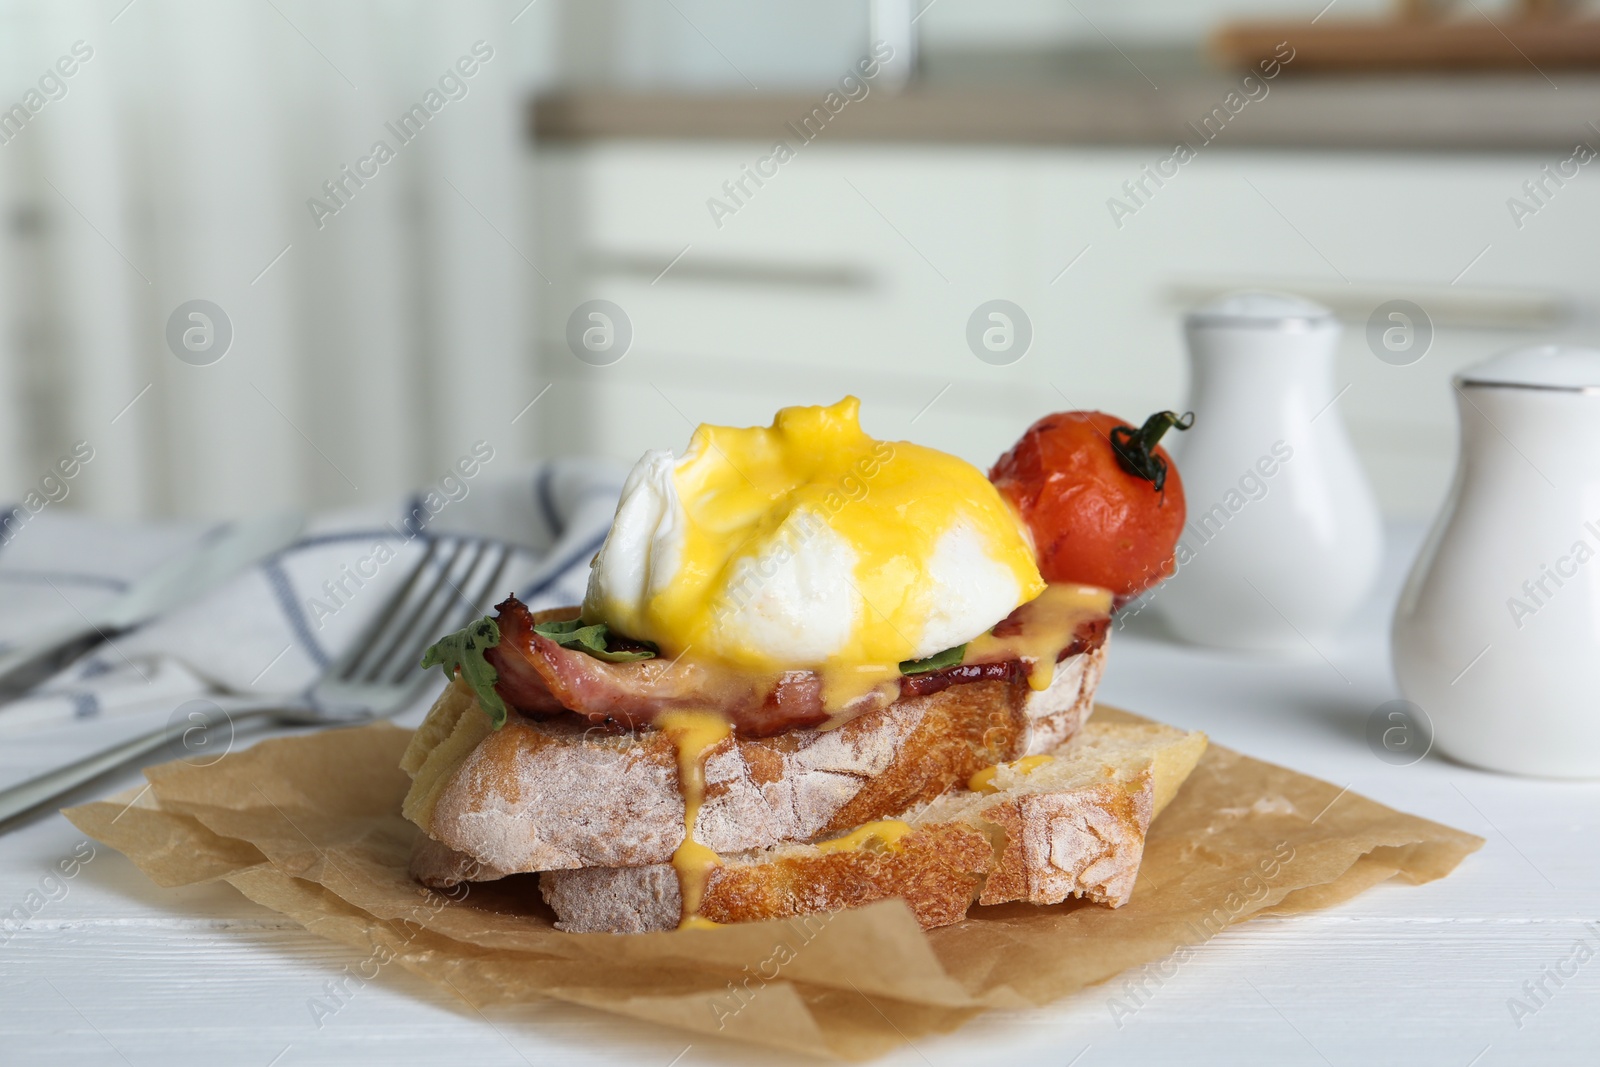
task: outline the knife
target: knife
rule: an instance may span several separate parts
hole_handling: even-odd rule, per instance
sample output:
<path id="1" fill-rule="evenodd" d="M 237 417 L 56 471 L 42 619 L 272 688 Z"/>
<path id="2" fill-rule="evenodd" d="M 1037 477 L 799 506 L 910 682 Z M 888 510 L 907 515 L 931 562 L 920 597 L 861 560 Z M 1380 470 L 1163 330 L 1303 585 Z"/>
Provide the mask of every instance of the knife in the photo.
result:
<path id="1" fill-rule="evenodd" d="M 231 523 L 205 536 L 199 545 L 166 562 L 131 584 L 124 592 L 75 622 L 55 629 L 31 644 L 0 654 L 0 705 L 17 699 L 98 644 L 214 589 L 247 567 L 293 544 L 306 524 L 303 513 L 280 513 Z"/>

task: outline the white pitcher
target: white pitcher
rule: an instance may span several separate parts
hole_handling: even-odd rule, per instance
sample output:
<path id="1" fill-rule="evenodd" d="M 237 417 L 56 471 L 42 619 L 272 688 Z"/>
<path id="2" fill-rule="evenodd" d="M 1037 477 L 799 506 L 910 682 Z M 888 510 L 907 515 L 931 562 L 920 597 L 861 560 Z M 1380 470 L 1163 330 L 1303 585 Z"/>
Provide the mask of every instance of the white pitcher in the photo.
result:
<path id="1" fill-rule="evenodd" d="M 1460 417 L 1459 456 L 1452 489 L 1407 582 L 1394 619 L 1391 646 L 1401 690 L 1431 719 L 1436 747 L 1462 762 L 1518 774 L 1560 777 L 1600 777 L 1600 350 L 1539 346 L 1508 353 L 1462 372 L 1454 380 Z"/>
<path id="2" fill-rule="evenodd" d="M 1244 293 L 1223 298 L 1186 316 L 1194 426 L 1171 445 L 1185 490 L 1189 518 L 1179 545 L 1177 574 L 1152 594 L 1152 602 L 1178 636 L 1195 643 L 1226 648 L 1322 650 L 1369 592 L 1381 561 L 1382 531 L 1377 505 L 1337 411 L 1333 362 L 1341 325 L 1328 309 L 1297 297 L 1268 293 Z"/>

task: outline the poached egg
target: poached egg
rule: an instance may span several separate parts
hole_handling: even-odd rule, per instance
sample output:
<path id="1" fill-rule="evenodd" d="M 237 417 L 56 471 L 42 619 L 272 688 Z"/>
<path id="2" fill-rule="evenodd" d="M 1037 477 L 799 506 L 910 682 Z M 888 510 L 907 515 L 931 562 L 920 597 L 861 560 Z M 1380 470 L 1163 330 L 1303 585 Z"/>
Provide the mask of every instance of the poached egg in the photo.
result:
<path id="1" fill-rule="evenodd" d="M 663 449 L 646 452 L 627 478 L 610 532 L 593 562 L 584 605 L 585 620 L 602 621 L 623 636 L 655 642 L 666 657 L 714 658 L 755 671 L 821 670 L 832 704 L 897 675 L 900 661 L 922 659 L 976 638 L 1045 588 L 1026 526 L 981 471 L 957 457 L 915 444 L 874 440 L 860 428 L 858 399 L 849 396 L 833 406 L 790 407 L 779 411 L 771 427 L 736 428 L 700 425 L 681 458 Z"/>

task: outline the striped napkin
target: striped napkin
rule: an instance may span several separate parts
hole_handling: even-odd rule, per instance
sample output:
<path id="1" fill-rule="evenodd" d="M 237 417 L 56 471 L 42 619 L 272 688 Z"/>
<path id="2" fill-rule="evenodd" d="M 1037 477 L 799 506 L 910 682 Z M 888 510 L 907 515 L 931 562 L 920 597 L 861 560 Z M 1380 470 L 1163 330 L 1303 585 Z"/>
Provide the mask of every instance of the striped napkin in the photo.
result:
<path id="1" fill-rule="evenodd" d="M 207 595 L 96 648 L 22 700 L 0 708 L 0 732 L 171 704 L 215 693 L 286 694 L 304 690 L 353 641 L 405 578 L 431 538 L 443 534 L 480 534 L 518 547 L 502 579 L 504 587 L 536 609 L 581 602 L 591 560 L 609 528 L 626 469 L 601 461 L 564 458 L 505 476 L 450 477 L 389 507 L 353 509 L 314 517 L 298 542 Z M 189 549 L 215 526 L 207 523 L 116 523 L 45 507 L 34 514 L 0 508 L 0 527 L 8 531 L 0 552 L 0 649 L 20 644 L 46 629 L 75 621 L 161 562 Z"/>

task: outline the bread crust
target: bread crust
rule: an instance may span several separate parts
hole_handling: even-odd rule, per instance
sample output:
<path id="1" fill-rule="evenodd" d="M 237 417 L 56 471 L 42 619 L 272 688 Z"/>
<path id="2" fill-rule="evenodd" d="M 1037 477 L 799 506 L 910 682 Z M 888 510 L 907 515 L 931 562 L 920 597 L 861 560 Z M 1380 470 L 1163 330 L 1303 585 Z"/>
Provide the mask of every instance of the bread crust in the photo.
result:
<path id="1" fill-rule="evenodd" d="M 1170 799 L 1206 747 L 1205 735 L 1152 725 L 1087 726 L 1080 743 L 1058 751 L 1052 772 L 1032 781 L 1025 772 L 1004 770 L 998 777 L 1005 787 L 995 794 L 956 791 L 904 817 L 914 829 L 896 844 L 827 852 L 813 845 L 789 845 L 727 857 L 709 875 L 699 915 L 717 922 L 746 922 L 826 912 L 892 898 L 904 899 L 924 928 L 947 925 L 964 919 L 972 903 L 995 904 L 1017 901 L 1052 905 L 1077 896 L 1118 908 L 1131 899 L 1158 793 Z M 557 913 L 559 929 L 580 932 L 669 930 L 678 925 L 680 897 L 675 869 L 662 864 L 644 867 L 551 871 L 540 875 L 540 892 Z"/>
<path id="2" fill-rule="evenodd" d="M 1079 895 L 1118 908 L 1130 898 L 1142 858 L 1143 842 L 1152 816 L 1153 782 L 1148 769 L 1135 779 L 1061 792 L 1019 796 L 983 809 L 981 820 L 1004 830 L 1004 841 L 977 902 L 988 905 L 1017 901 L 1051 905 Z"/>
<path id="3" fill-rule="evenodd" d="M 710 872 L 698 915 L 713 922 L 732 923 L 826 913 L 892 898 L 904 899 L 922 926 L 930 929 L 962 920 L 993 862 L 993 846 L 981 828 L 963 823 L 924 827 L 900 840 L 895 850 L 875 849 L 819 854 L 812 848 L 758 863 L 725 865 Z M 572 932 L 643 932 L 669 930 L 679 925 L 681 898 L 675 870 L 667 864 L 642 867 L 549 872 L 540 876 L 541 893 L 560 918 L 556 928 Z"/>
<path id="4" fill-rule="evenodd" d="M 895 897 L 905 901 L 924 927 L 947 925 L 963 919 L 993 860 L 993 846 L 981 828 L 960 823 L 923 827 L 902 839 L 895 849 L 864 849 L 823 854 L 807 848 L 804 855 L 776 859 L 768 864 L 726 865 L 713 870 L 698 914 L 719 924 L 748 921 L 746 917 L 783 918 L 841 910 Z"/>
<path id="5" fill-rule="evenodd" d="M 639 933 L 670 930 L 678 925 L 681 911 L 681 890 L 676 871 L 669 864 L 624 868 L 591 868 L 563 871 L 560 880 L 540 877 L 541 895 L 558 916 L 570 917 L 555 923 L 557 929 L 578 933 Z"/>
<path id="6" fill-rule="evenodd" d="M 829 731 L 804 729 L 762 739 L 727 738 L 708 753 L 705 764 L 706 798 L 696 826 L 696 839 L 721 854 L 817 839 L 864 822 L 894 815 L 958 786 L 984 767 L 1053 748 L 1082 728 L 1103 670 L 1105 643 L 1060 663 L 1050 688 L 1032 692 L 1024 680 L 973 682 L 902 700 Z M 415 779 L 404 810 L 432 839 L 501 873 L 664 864 L 683 840 L 683 808 L 674 749 L 664 734 L 651 728 L 621 735 L 563 717 L 539 722 L 515 715 L 502 729 L 471 737 L 470 751 L 442 756 L 459 764 L 432 767 L 427 751 L 408 752 L 404 763 Z M 459 681 L 446 691 L 418 734 L 418 745 L 436 744 L 451 733 L 439 719 L 459 720 L 466 694 Z"/>
<path id="7" fill-rule="evenodd" d="M 424 885 L 435 888 L 449 888 L 464 882 L 497 880 L 511 873 L 487 866 L 467 855 L 452 849 L 424 835 L 419 835 L 414 843 L 409 868 L 411 875 Z"/>

